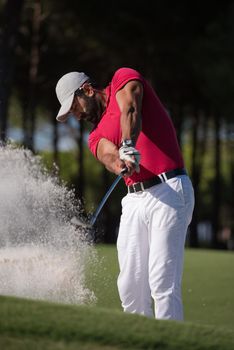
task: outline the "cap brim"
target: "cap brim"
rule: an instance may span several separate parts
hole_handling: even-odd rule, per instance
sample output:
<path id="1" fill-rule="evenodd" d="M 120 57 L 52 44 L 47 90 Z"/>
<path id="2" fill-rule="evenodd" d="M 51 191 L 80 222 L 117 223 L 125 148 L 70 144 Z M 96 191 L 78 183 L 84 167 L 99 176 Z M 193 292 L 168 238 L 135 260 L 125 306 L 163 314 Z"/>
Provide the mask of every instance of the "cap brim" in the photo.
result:
<path id="1" fill-rule="evenodd" d="M 74 93 L 65 100 L 61 106 L 61 107 L 56 117 L 57 120 L 61 122 L 63 122 L 67 120 L 69 111 L 71 108 L 74 97 Z"/>

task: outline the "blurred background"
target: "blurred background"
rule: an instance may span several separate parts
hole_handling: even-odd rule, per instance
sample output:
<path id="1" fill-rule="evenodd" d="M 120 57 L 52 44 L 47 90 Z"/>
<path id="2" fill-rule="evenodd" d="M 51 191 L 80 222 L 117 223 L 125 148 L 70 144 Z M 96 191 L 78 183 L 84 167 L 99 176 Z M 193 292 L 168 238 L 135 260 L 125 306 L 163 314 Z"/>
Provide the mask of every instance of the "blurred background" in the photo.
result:
<path id="1" fill-rule="evenodd" d="M 190 247 L 206 247 L 234 250 L 234 118 L 234 1 L 138 1 L 110 1 L 0 0 L 0 134 L 2 146 L 9 141 L 24 147 L 41 156 L 46 167 L 76 192 L 76 196 L 82 201 L 86 214 L 94 211 L 115 178 L 97 162 L 87 148 L 87 139 L 90 126 L 73 120 L 65 124 L 58 123 L 55 118 L 59 108 L 55 93 L 55 85 L 61 76 L 70 71 L 83 71 L 104 87 L 109 82 L 115 70 L 123 66 L 137 69 L 150 81 L 173 120 L 188 172 L 194 185 L 196 204 L 186 243 Z M 121 207 L 121 199 L 126 193 L 125 185 L 121 182 L 111 195 L 98 220 L 97 242 L 116 243 Z"/>

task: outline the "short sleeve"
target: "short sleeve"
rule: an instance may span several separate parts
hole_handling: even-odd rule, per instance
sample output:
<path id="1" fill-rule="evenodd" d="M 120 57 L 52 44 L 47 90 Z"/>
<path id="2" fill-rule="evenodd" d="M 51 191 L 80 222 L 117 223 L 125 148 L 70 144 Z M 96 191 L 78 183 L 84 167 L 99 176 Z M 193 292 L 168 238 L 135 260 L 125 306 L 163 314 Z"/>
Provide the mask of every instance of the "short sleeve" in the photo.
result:
<path id="1" fill-rule="evenodd" d="M 97 150 L 98 144 L 100 140 L 102 137 L 103 136 L 99 133 L 98 129 L 94 129 L 89 135 L 88 142 L 88 146 L 90 150 L 97 159 Z"/>
<path id="2" fill-rule="evenodd" d="M 115 73 L 113 77 L 112 83 L 113 89 L 116 92 L 120 89 L 128 82 L 131 80 L 139 80 L 143 83 L 144 82 L 143 78 L 139 72 L 133 69 L 129 68 L 119 68 Z"/>

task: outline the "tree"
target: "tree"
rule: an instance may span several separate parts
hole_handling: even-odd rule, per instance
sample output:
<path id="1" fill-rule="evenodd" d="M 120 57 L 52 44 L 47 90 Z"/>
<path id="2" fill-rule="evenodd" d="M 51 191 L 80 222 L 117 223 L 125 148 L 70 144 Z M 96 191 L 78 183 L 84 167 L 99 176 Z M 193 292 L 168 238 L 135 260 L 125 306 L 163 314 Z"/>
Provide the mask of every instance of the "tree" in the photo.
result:
<path id="1" fill-rule="evenodd" d="M 20 19 L 24 1 L 22 0 L 7 0 L 3 8 L 2 13 L 2 31 L 0 39 L 0 102 L 0 139 L 5 141 L 7 137 L 7 117 L 9 98 L 11 93 L 14 76 L 15 64 L 15 50 L 18 40 L 18 34 Z"/>
<path id="2" fill-rule="evenodd" d="M 209 107 L 214 129 L 213 137 L 214 159 L 214 178 L 212 192 L 212 202 L 211 217 L 213 230 L 212 239 L 212 247 L 218 248 L 218 235 L 221 228 L 221 211 L 222 203 L 224 199 L 222 195 L 222 187 L 223 183 L 222 178 L 221 129 L 224 119 L 229 124 L 231 115 L 233 117 L 234 105 L 232 96 L 234 88 L 234 63 L 233 65 L 234 53 L 233 47 L 234 41 L 234 27 L 233 23 L 234 13 L 234 6 L 230 3 L 211 21 L 207 24 L 204 37 L 195 42 L 194 48 L 197 60 L 195 70 L 197 74 L 201 92 L 206 103 Z"/>
<path id="3" fill-rule="evenodd" d="M 36 101 L 38 100 L 36 96 L 37 92 L 38 68 L 39 64 L 40 52 L 40 34 L 41 12 L 41 0 L 35 0 L 32 5 L 32 17 L 31 22 L 32 24 L 30 40 L 31 39 L 30 57 L 29 62 L 28 82 L 27 86 L 28 90 L 28 95 L 24 105 L 25 107 L 23 118 L 24 141 L 23 142 L 24 146 L 29 149 L 34 150 L 34 138 L 36 118 Z"/>

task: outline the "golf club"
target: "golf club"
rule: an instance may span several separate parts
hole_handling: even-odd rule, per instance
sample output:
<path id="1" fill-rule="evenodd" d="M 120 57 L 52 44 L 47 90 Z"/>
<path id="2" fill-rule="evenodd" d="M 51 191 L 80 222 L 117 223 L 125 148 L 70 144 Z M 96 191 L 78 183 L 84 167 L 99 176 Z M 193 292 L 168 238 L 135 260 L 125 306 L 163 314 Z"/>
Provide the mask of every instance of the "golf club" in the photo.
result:
<path id="1" fill-rule="evenodd" d="M 96 221 L 99 214 L 110 195 L 116 186 L 127 171 L 127 168 L 124 168 L 114 181 L 109 189 L 106 193 L 96 210 L 88 223 L 83 222 L 79 219 L 77 217 L 73 217 L 71 220 L 71 223 L 77 226 L 79 226 L 85 228 L 92 228 Z"/>

